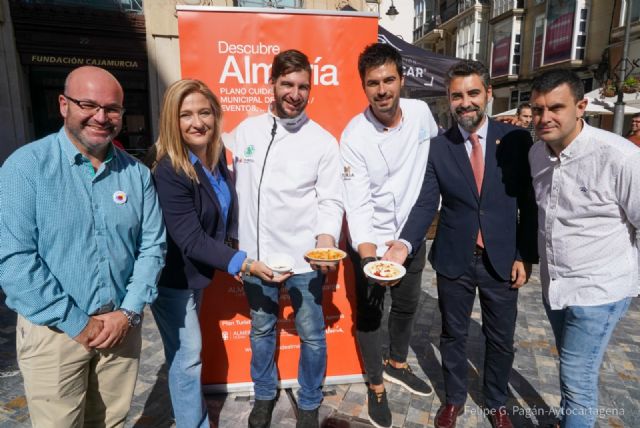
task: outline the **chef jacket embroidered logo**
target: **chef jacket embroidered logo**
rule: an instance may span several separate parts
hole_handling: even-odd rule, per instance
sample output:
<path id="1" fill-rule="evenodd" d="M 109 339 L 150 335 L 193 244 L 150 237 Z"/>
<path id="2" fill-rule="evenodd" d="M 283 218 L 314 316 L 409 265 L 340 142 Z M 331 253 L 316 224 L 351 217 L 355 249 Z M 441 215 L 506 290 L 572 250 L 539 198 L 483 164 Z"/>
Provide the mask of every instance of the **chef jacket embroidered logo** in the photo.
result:
<path id="1" fill-rule="evenodd" d="M 248 163 L 253 163 L 254 161 L 253 156 L 255 152 L 255 147 L 254 145 L 250 145 L 245 148 L 245 149 L 243 153 L 244 157 L 236 156 L 235 157 L 235 163 L 239 164 Z"/>
<path id="2" fill-rule="evenodd" d="M 116 204 L 121 205 L 126 203 L 127 201 L 127 197 L 126 193 L 120 190 L 117 191 L 113 193 L 113 200 Z"/>
<path id="3" fill-rule="evenodd" d="M 342 176 L 344 181 L 345 180 L 349 180 L 354 177 L 354 175 L 351 171 L 351 166 L 344 166 Z"/>

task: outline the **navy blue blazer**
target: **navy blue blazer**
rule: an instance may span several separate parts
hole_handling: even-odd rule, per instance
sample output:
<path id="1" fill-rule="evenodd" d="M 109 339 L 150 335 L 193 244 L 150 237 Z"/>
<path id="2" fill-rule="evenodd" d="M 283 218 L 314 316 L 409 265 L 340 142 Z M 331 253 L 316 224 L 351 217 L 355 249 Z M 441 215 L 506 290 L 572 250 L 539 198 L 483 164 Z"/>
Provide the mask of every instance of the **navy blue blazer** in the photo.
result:
<path id="1" fill-rule="evenodd" d="M 156 187 L 167 231 L 167 240 L 168 248 L 165 266 L 160 277 L 159 286 L 186 289 L 202 289 L 210 283 L 216 269 L 226 272 L 229 262 L 237 251 L 227 244 L 232 240 L 237 240 L 237 195 L 223 156 L 221 156 L 219 166 L 225 178 L 232 196 L 226 225 L 216 194 L 199 162 L 194 166 L 200 182 L 194 182 L 183 173 L 175 171 L 168 157 L 161 158 L 153 173 Z"/>
<path id="2" fill-rule="evenodd" d="M 399 237 L 410 242 L 415 253 L 423 243 L 426 232 L 436 214 L 441 196 L 442 202 L 436 236 L 428 258 L 436 272 L 448 278 L 455 279 L 462 275 L 471 262 L 479 228 L 481 228 L 486 252 L 489 260 L 496 273 L 505 281 L 510 279 L 512 266 L 515 259 L 537 264 L 537 212 L 527 156 L 532 140 L 528 130 L 489 120 L 486 143 L 485 168 L 481 195 L 479 195 L 462 135 L 456 124 L 444 134 L 432 139 L 428 162 L 420 194 Z"/>

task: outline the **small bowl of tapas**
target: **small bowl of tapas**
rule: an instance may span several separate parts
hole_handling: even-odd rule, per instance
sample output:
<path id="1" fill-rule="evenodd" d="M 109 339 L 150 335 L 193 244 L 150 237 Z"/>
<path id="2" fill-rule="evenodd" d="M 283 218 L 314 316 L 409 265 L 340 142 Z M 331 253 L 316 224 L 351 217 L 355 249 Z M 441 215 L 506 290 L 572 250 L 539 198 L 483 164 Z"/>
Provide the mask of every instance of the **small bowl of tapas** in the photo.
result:
<path id="1" fill-rule="evenodd" d="M 293 257 L 287 254 L 283 253 L 274 253 L 267 256 L 265 263 L 274 273 L 280 274 L 284 274 L 292 271 L 295 261 Z"/>
<path id="2" fill-rule="evenodd" d="M 370 278 L 379 283 L 390 282 L 394 282 L 399 280 L 406 274 L 406 270 L 404 266 L 396 262 L 383 260 L 376 260 L 378 261 L 373 261 L 366 264 L 363 269 L 366 275 Z"/>
<path id="3" fill-rule="evenodd" d="M 346 252 L 336 248 L 316 248 L 306 252 L 304 256 L 308 261 L 313 262 L 338 262 L 346 257 Z"/>

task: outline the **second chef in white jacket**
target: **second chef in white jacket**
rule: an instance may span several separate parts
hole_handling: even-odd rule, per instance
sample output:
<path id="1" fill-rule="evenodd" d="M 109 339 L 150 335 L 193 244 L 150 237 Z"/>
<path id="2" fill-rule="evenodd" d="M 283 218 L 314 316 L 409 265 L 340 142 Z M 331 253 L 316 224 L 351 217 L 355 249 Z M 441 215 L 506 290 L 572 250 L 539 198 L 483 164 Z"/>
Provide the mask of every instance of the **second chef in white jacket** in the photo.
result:
<path id="1" fill-rule="evenodd" d="M 274 59 L 271 72 L 274 100 L 267 113 L 244 120 L 236 129 L 229 147 L 233 155 L 239 206 L 239 246 L 250 258 L 266 261 L 275 253 L 286 253 L 294 257 L 291 276 L 283 282 L 294 308 L 296 328 L 301 341 L 301 347 L 298 380 L 301 387 L 298 394 L 298 426 L 318 427 L 318 409 L 322 400 L 322 387 L 326 366 L 325 324 L 322 309 L 322 287 L 326 271 L 335 270 L 337 264 L 309 264 L 304 257 L 305 252 L 317 247 L 334 247 L 338 241 L 343 217 L 341 167 L 338 145 L 333 136 L 304 114 L 311 87 L 311 68 L 307 57 L 299 51 L 289 50 L 278 54 Z M 256 400 L 249 418 L 249 427 L 269 427 L 277 390 L 277 371 L 274 359 L 276 344 L 276 324 L 279 312 L 278 285 L 246 274 L 243 281 L 250 308 L 252 322 L 250 338 L 252 351 L 251 370 Z"/>

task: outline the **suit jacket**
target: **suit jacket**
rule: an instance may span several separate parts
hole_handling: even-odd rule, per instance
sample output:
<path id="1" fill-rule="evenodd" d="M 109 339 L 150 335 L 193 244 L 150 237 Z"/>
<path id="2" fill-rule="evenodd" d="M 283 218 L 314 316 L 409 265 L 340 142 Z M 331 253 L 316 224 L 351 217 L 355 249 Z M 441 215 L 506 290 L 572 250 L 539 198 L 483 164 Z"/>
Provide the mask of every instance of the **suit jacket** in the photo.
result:
<path id="1" fill-rule="evenodd" d="M 513 262 L 519 260 L 536 263 L 538 259 L 537 250 L 537 212 L 527 156 L 532 143 L 528 130 L 497 122 L 489 119 L 486 142 L 485 167 L 482 190 L 479 195 L 462 135 L 456 124 L 444 134 L 432 140 L 427 167 L 420 194 L 399 237 L 412 243 L 414 252 L 422 245 L 426 232 L 437 211 L 441 196 L 442 202 L 436 236 L 428 258 L 436 271 L 445 277 L 454 279 L 462 275 L 471 262 L 478 232 L 481 227 L 486 252 L 493 268 L 503 280 L 509 280 Z"/>
<path id="2" fill-rule="evenodd" d="M 167 231 L 168 248 L 165 267 L 159 281 L 159 286 L 174 288 L 183 288 L 198 289 L 206 287 L 210 282 L 216 269 L 226 271 L 231 258 L 238 252 L 227 244 L 232 240 L 237 240 L 237 195 L 223 156 L 218 163 L 227 183 L 232 196 L 226 224 L 217 197 L 200 163 L 194 165 L 200 183 L 194 182 L 184 174 L 175 171 L 168 157 L 160 160 L 153 173 L 157 191 Z"/>

